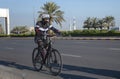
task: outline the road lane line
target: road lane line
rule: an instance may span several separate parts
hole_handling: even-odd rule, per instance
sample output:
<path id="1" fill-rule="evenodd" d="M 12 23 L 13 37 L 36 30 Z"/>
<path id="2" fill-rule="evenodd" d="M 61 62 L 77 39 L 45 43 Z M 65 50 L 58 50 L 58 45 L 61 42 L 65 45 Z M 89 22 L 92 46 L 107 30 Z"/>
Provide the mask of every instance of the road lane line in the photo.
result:
<path id="1" fill-rule="evenodd" d="M 108 48 L 111 50 L 115 50 L 120 51 L 120 48 Z"/>
<path id="2" fill-rule="evenodd" d="M 61 55 L 70 57 L 74 57 L 78 58 L 82 57 L 82 56 L 69 54 L 61 54 Z"/>
<path id="3" fill-rule="evenodd" d="M 5 49 L 10 50 L 14 50 L 14 48 L 10 47 L 5 47 Z"/>

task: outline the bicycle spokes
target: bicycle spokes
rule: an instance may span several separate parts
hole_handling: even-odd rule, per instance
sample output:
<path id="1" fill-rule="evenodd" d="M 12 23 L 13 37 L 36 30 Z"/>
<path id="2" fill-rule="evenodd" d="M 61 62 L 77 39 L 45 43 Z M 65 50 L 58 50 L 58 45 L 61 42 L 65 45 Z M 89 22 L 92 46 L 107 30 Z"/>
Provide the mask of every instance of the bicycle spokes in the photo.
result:
<path id="1" fill-rule="evenodd" d="M 36 48 L 33 50 L 32 57 L 33 65 L 36 71 L 37 70 L 38 71 L 42 69 L 42 58 L 38 51 L 38 48 Z"/>
<path id="2" fill-rule="evenodd" d="M 52 50 L 49 56 L 49 61 L 50 71 L 53 75 L 57 75 L 61 72 L 62 66 L 62 61 L 60 53 L 56 50 L 54 50 L 56 49 Z"/>

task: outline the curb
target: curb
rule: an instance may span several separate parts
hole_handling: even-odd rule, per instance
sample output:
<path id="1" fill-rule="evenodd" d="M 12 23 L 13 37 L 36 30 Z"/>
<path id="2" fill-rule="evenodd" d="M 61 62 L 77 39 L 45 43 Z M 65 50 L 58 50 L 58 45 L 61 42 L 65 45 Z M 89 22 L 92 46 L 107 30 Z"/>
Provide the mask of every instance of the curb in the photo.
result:
<path id="1" fill-rule="evenodd" d="M 53 39 L 62 40 L 120 40 L 120 37 L 53 37 Z M 32 39 L 30 40 L 34 40 L 34 37 L 0 37 L 0 39 L 11 39 L 15 40 L 13 39 L 21 40 L 25 40 L 26 39 L 27 40 Z"/>
<path id="2" fill-rule="evenodd" d="M 68 40 L 120 40 L 120 37 L 58 37 L 55 39 Z"/>

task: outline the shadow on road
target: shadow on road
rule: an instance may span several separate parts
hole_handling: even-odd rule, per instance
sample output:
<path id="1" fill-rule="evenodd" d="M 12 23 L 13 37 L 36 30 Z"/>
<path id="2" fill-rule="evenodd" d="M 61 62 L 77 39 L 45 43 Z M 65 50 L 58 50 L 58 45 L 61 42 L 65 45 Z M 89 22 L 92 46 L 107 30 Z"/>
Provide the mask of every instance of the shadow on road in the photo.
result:
<path id="1" fill-rule="evenodd" d="M 10 61 L 6 61 L 0 60 L 0 65 L 2 65 L 8 67 L 15 68 L 21 70 L 26 70 L 38 72 L 39 71 L 37 71 L 32 67 L 19 64 L 18 64 L 15 62 Z M 47 75 L 51 75 L 45 71 L 47 70 L 42 70 L 40 71 L 39 72 L 39 73 L 43 73 Z"/>
<path id="2" fill-rule="evenodd" d="M 15 68 L 22 70 L 25 69 L 34 71 L 35 70 L 31 67 L 26 66 L 18 64 L 17 64 L 14 62 L 8 61 L 4 61 L 0 60 L 0 65 L 2 65 Z"/>
<path id="3" fill-rule="evenodd" d="M 103 69 L 90 68 L 86 67 L 80 67 L 78 66 L 66 65 L 64 63 L 63 67 L 63 71 L 69 71 L 67 72 L 71 71 L 75 71 L 84 72 L 88 73 L 93 74 L 104 76 L 111 77 L 118 79 L 120 79 L 120 71 L 111 70 Z M 72 74 L 66 74 L 62 73 L 64 74 L 59 75 L 65 79 L 97 79 L 95 78 L 91 78 L 77 75 L 72 75 L 74 74 L 70 75 Z"/>
<path id="4" fill-rule="evenodd" d="M 94 74 L 102 76 L 112 77 L 118 79 L 120 79 L 120 71 L 111 70 L 103 69 L 90 68 L 86 67 L 75 66 L 69 65 L 64 64 L 63 67 L 63 71 L 67 71 L 67 73 L 61 73 L 60 76 L 61 77 L 64 79 L 96 79 L 98 78 L 93 78 L 79 75 L 75 75 L 73 72 L 73 74 L 69 74 L 70 71 L 76 71 L 83 72 L 87 73 Z M 8 61 L 4 61 L 0 60 L 0 65 L 2 65 L 15 68 L 22 70 L 26 69 L 27 70 L 35 71 L 34 68 L 31 67 L 18 64 L 17 64 L 14 62 Z"/>
<path id="5" fill-rule="evenodd" d="M 60 76 L 64 79 L 98 79 L 96 78 L 95 78 L 83 76 L 71 74 L 62 74 L 64 73 L 60 74 Z"/>

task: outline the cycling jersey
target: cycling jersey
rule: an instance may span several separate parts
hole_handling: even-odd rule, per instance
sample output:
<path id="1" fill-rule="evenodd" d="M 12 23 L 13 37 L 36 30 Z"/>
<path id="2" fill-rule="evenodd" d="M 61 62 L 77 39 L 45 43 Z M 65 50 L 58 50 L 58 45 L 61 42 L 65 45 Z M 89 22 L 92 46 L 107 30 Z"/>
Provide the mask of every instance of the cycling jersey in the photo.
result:
<path id="1" fill-rule="evenodd" d="M 39 21 L 36 23 L 35 30 L 35 42 L 36 42 L 41 39 L 42 36 L 45 29 L 48 30 L 52 30 L 53 32 L 58 34 L 59 35 L 60 35 L 60 31 L 58 30 L 47 22 L 47 23 L 42 22 L 44 21 Z M 48 31 L 47 30 L 47 32 L 48 32 Z"/>

